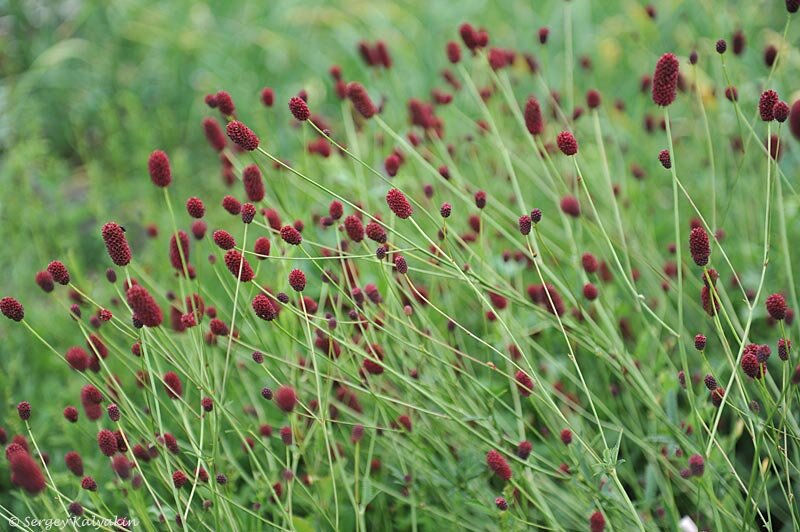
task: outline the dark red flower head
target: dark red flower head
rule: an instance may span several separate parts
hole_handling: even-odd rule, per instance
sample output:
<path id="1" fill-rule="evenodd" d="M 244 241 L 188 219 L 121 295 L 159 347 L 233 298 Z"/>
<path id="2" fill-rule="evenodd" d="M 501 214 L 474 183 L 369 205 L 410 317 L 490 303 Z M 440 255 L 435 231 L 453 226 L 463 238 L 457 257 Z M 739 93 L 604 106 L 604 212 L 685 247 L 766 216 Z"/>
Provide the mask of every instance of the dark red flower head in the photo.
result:
<path id="1" fill-rule="evenodd" d="M 188 267 L 189 261 L 189 238 L 187 233 L 183 230 L 179 230 L 177 237 L 173 234 L 170 240 L 169 252 L 170 262 L 174 269 L 182 272 L 184 262 Z M 180 242 L 180 250 L 178 246 L 178 239 Z"/>
<path id="2" fill-rule="evenodd" d="M 757 355 L 757 359 L 762 363 L 766 363 L 771 355 L 771 348 L 765 344 L 755 345 L 755 351 Z M 747 350 L 749 346 L 745 348 Z"/>
<path id="3" fill-rule="evenodd" d="M 386 196 L 386 200 L 387 204 L 394 214 L 403 219 L 409 218 L 413 213 L 413 209 L 406 197 L 399 189 L 390 189 Z"/>
<path id="4" fill-rule="evenodd" d="M 710 253 L 710 246 L 708 236 L 704 228 L 700 227 L 696 227 L 690 232 L 689 242 L 690 252 L 695 263 L 699 266 L 704 266 L 708 264 Z"/>
<path id="5" fill-rule="evenodd" d="M 592 89 L 587 92 L 586 97 L 587 106 L 590 109 L 595 109 L 599 107 L 601 103 L 601 96 L 599 91 Z"/>
<path id="6" fill-rule="evenodd" d="M 87 340 L 87 346 L 94 355 L 104 359 L 108 357 L 109 352 L 107 347 L 100 337 L 95 334 L 90 334 Z"/>
<path id="7" fill-rule="evenodd" d="M 75 451 L 70 451 L 65 454 L 64 459 L 65 464 L 68 469 L 76 476 L 82 476 L 84 472 L 83 462 L 81 456 Z"/>
<path id="8" fill-rule="evenodd" d="M 31 406 L 29 402 L 24 401 L 17 404 L 18 415 L 22 421 L 26 421 L 30 419 L 31 411 Z"/>
<path id="9" fill-rule="evenodd" d="M 758 379 L 762 377 L 764 372 L 766 369 L 766 365 L 759 362 L 757 354 L 754 350 L 748 350 L 746 349 L 741 359 L 741 365 L 743 372 L 751 378 Z"/>
<path id="10" fill-rule="evenodd" d="M 305 121 L 309 119 L 310 113 L 307 103 L 302 99 L 296 96 L 291 98 L 288 103 L 288 106 L 294 118 L 299 121 Z"/>
<path id="11" fill-rule="evenodd" d="M 195 220 L 192 224 L 191 229 L 192 233 L 197 240 L 202 240 L 204 237 L 207 229 L 207 225 L 205 221 L 201 220 Z"/>
<path id="12" fill-rule="evenodd" d="M 512 476 L 512 472 L 504 457 L 496 450 L 490 450 L 486 456 L 486 461 L 488 466 L 495 474 L 499 478 L 504 481 L 508 481 Z"/>
<path id="13" fill-rule="evenodd" d="M 251 203 L 243 203 L 241 210 L 241 216 L 243 223 L 248 224 L 252 223 L 254 219 L 256 212 L 255 206 Z"/>
<path id="14" fill-rule="evenodd" d="M 701 303 L 703 308 L 709 316 L 714 316 L 719 306 L 718 297 L 714 295 L 707 284 L 702 287 L 701 292 Z"/>
<path id="15" fill-rule="evenodd" d="M 364 228 L 362 223 L 358 216 L 354 215 L 349 215 L 344 220 L 343 225 L 350 239 L 356 242 L 361 242 L 364 237 Z"/>
<path id="16" fill-rule="evenodd" d="M 84 371 L 89 367 L 90 361 L 89 355 L 87 353 L 83 348 L 76 346 L 68 349 L 65 355 L 65 360 L 69 363 L 71 367 L 77 371 Z"/>
<path id="17" fill-rule="evenodd" d="M 561 209 L 564 213 L 574 217 L 580 216 L 580 205 L 578 199 L 574 196 L 568 195 L 561 199 L 560 205 Z"/>
<path id="18" fill-rule="evenodd" d="M 532 226 L 532 221 L 529 215 L 524 215 L 519 218 L 518 222 L 519 230 L 522 235 L 527 235 L 530 233 Z"/>
<path id="19" fill-rule="evenodd" d="M 148 327 L 157 327 L 162 323 L 163 319 L 162 311 L 155 300 L 143 286 L 134 283 L 127 291 L 126 296 L 127 301 L 133 312 L 135 318 Z"/>
<path id="20" fill-rule="evenodd" d="M 487 197 L 486 192 L 482 191 L 475 192 L 474 198 L 477 209 L 483 209 L 486 205 Z"/>
<path id="21" fill-rule="evenodd" d="M 68 506 L 68 510 L 71 516 L 77 517 L 83 515 L 84 511 L 83 507 L 80 502 L 76 501 L 72 501 Z"/>
<path id="22" fill-rule="evenodd" d="M 254 246 L 254 251 L 258 260 L 264 260 L 268 256 L 270 252 L 271 244 L 269 239 L 265 237 L 260 237 L 255 240 Z"/>
<path id="23" fill-rule="evenodd" d="M 384 163 L 384 167 L 386 171 L 388 176 L 393 177 L 397 174 L 401 161 L 396 153 L 392 153 L 385 159 Z"/>
<path id="24" fill-rule="evenodd" d="M 562 153 L 568 156 L 574 156 L 578 151 L 578 145 L 576 140 L 572 133 L 568 131 L 563 131 L 556 137 L 557 144 Z"/>
<path id="25" fill-rule="evenodd" d="M 253 164 L 245 168 L 242 175 L 243 183 L 248 199 L 252 202 L 259 202 L 265 197 L 265 191 L 262 176 L 262 174 L 257 165 Z"/>
<path id="26" fill-rule="evenodd" d="M 461 51 L 459 45 L 454 41 L 449 41 L 446 46 L 446 51 L 448 59 L 451 63 L 455 64 L 459 62 L 461 55 Z"/>
<path id="27" fill-rule="evenodd" d="M 549 34 L 549 28 L 547 27 L 542 27 L 538 30 L 538 34 L 539 42 L 542 44 L 546 44 Z"/>
<path id="28" fill-rule="evenodd" d="M 204 397 L 201 401 L 201 407 L 202 405 L 204 411 L 209 412 L 213 411 L 213 400 L 209 397 Z"/>
<path id="29" fill-rule="evenodd" d="M 254 132 L 241 122 L 237 120 L 229 122 L 226 129 L 228 137 L 241 148 L 247 151 L 252 151 L 258 148 L 260 142 L 259 139 Z"/>
<path id="30" fill-rule="evenodd" d="M 15 436 L 13 441 L 6 449 L 5 453 L 8 460 L 15 454 L 20 453 L 28 453 L 27 442 L 24 437 L 20 436 Z"/>
<path id="31" fill-rule="evenodd" d="M 517 452 L 517 456 L 524 460 L 527 459 L 532 451 L 533 445 L 527 440 L 522 440 L 518 445 Z"/>
<path id="32" fill-rule="evenodd" d="M 658 158 L 660 162 L 665 169 L 670 169 L 672 165 L 671 162 L 671 158 L 669 150 L 665 149 L 659 152 Z"/>
<path id="33" fill-rule="evenodd" d="M 334 221 L 340 219 L 343 214 L 343 207 L 342 203 L 334 199 L 329 206 L 329 214 Z"/>
<path id="34" fill-rule="evenodd" d="M 693 476 L 702 476 L 704 472 L 704 460 L 702 456 L 698 454 L 694 454 L 688 459 L 689 466 Z"/>
<path id="35" fill-rule="evenodd" d="M 229 332 L 227 325 L 221 320 L 217 318 L 212 318 L 209 323 L 210 329 L 213 334 L 217 336 L 227 336 Z"/>
<path id="36" fill-rule="evenodd" d="M 224 230 L 219 230 L 213 231 L 212 237 L 215 243 L 219 247 L 224 250 L 228 250 L 233 249 L 236 245 L 234 237 Z"/>
<path id="37" fill-rule="evenodd" d="M 584 297 L 590 301 L 594 301 L 598 296 L 598 289 L 593 283 L 589 282 L 584 284 L 583 289 L 583 293 Z"/>
<path id="38" fill-rule="evenodd" d="M 102 453 L 107 456 L 113 456 L 118 450 L 117 436 L 113 432 L 107 429 L 101 429 L 97 435 L 97 443 Z"/>
<path id="39" fill-rule="evenodd" d="M 762 121 L 768 122 L 774 120 L 774 115 L 773 113 L 775 105 L 779 102 L 779 95 L 773 90 L 769 89 L 762 92 L 760 96 L 759 105 L 759 111 Z"/>
<path id="40" fill-rule="evenodd" d="M 169 160 L 165 152 L 159 150 L 155 150 L 150 154 L 148 162 L 148 169 L 152 182 L 159 187 L 167 187 L 171 182 L 171 172 Z"/>
<path id="41" fill-rule="evenodd" d="M 787 307 L 786 301 L 783 295 L 775 293 L 767 297 L 765 304 L 767 311 L 772 318 L 779 321 L 784 319 L 786 317 Z"/>
<path id="42" fill-rule="evenodd" d="M 290 273 L 288 278 L 290 286 L 296 291 L 301 292 L 304 290 L 306 283 L 306 277 L 303 271 L 299 269 L 293 269 Z"/>
<path id="43" fill-rule="evenodd" d="M 9 319 L 19 322 L 24 318 L 24 308 L 19 302 L 19 301 L 11 297 L 3 297 L 0 301 L 0 312 Z"/>
<path id="44" fill-rule="evenodd" d="M 175 470 L 172 476 L 173 484 L 176 488 L 180 489 L 187 483 L 188 479 L 185 473 L 179 470 Z"/>
<path id="45" fill-rule="evenodd" d="M 273 89 L 269 87 L 264 87 L 261 92 L 261 100 L 263 104 L 267 107 L 271 107 L 274 102 L 274 93 Z"/>
<path id="46" fill-rule="evenodd" d="M 791 349 L 791 341 L 787 339 L 781 338 L 777 342 L 777 347 L 779 358 L 783 361 L 787 361 L 789 357 L 789 353 Z"/>
<path id="47" fill-rule="evenodd" d="M 768 45 L 764 50 L 764 61 L 767 67 L 771 68 L 774 64 L 777 57 L 778 49 L 773 45 Z"/>
<path id="48" fill-rule="evenodd" d="M 203 120 L 203 126 L 205 135 L 210 145 L 217 151 L 221 151 L 226 147 L 227 141 L 218 122 L 213 118 L 208 117 Z"/>
<path id="49" fill-rule="evenodd" d="M 378 223 L 374 221 L 368 223 L 365 230 L 367 237 L 376 242 L 381 243 L 385 243 L 387 240 L 387 235 L 385 229 Z"/>
<path id="50" fill-rule="evenodd" d="M 702 334 L 697 334 L 695 337 L 694 342 L 695 348 L 699 351 L 703 351 L 705 348 L 707 340 L 706 336 Z"/>
<path id="51" fill-rule="evenodd" d="M 290 386 L 282 385 L 274 392 L 274 399 L 277 406 L 283 411 L 288 413 L 293 411 L 297 403 L 297 397 L 294 389 Z"/>
<path id="52" fill-rule="evenodd" d="M 732 49 L 734 54 L 738 56 L 742 54 L 744 50 L 746 42 L 746 39 L 744 34 L 741 30 L 737 30 L 732 37 Z"/>
<path id="53" fill-rule="evenodd" d="M 787 103 L 782 101 L 778 101 L 774 106 L 772 111 L 774 119 L 778 122 L 781 123 L 785 122 L 789 116 L 790 112 L 790 109 Z"/>
<path id="54" fill-rule="evenodd" d="M 531 378 L 522 370 L 518 370 L 515 375 L 515 379 L 517 383 L 517 388 L 520 394 L 525 397 L 528 397 L 531 393 L 534 387 L 534 384 Z"/>
<path id="55" fill-rule="evenodd" d="M 367 295 L 371 302 L 377 305 L 381 303 L 382 299 L 380 293 L 378 289 L 374 284 L 371 283 L 364 286 L 364 291 Z"/>
<path id="56" fill-rule="evenodd" d="M 595 256 L 590 253 L 584 253 L 581 260 L 583 268 L 586 273 L 590 274 L 594 273 L 598 270 L 599 264 Z"/>
<path id="57" fill-rule="evenodd" d="M 277 312 L 273 303 L 265 294 L 257 294 L 252 301 L 252 308 L 258 317 L 267 321 L 273 321 L 277 316 Z"/>
<path id="58" fill-rule="evenodd" d="M 676 57 L 670 53 L 665 53 L 658 61 L 656 65 L 652 80 L 652 96 L 653 102 L 657 105 L 665 107 L 670 105 L 675 100 L 679 74 L 679 63 Z"/>
<path id="59" fill-rule="evenodd" d="M 603 532 L 605 529 L 605 519 L 603 515 L 600 511 L 596 511 L 591 514 L 589 521 L 590 523 L 590 532 Z"/>
<path id="60" fill-rule="evenodd" d="M 39 466 L 36 462 L 22 446 L 12 443 L 6 448 L 6 454 L 9 464 L 9 469 L 11 473 L 11 483 L 22 488 L 31 495 L 35 495 L 41 492 L 45 489 L 46 485 L 45 479 Z"/>
<path id="61" fill-rule="evenodd" d="M 524 117 L 526 126 L 530 134 L 535 136 L 541 134 L 544 129 L 544 124 L 540 106 L 538 100 L 532 96 L 527 100 L 524 112 Z"/>
<path id="62" fill-rule="evenodd" d="M 370 118 L 376 114 L 377 110 L 374 104 L 370 98 L 365 88 L 359 82 L 352 82 L 347 85 L 347 95 L 358 112 L 365 118 Z"/>
<path id="63" fill-rule="evenodd" d="M 495 504 L 497 508 L 501 511 L 506 511 L 508 508 L 508 504 L 507 500 L 503 497 L 496 497 L 495 500 Z"/>
<path id="64" fill-rule="evenodd" d="M 163 436 L 159 437 L 159 441 L 173 454 L 178 454 L 180 450 L 178 443 L 175 437 L 170 433 L 164 433 Z"/>
<path id="65" fill-rule="evenodd" d="M 279 431 L 281 439 L 285 445 L 289 446 L 292 445 L 293 439 L 293 435 L 291 426 L 282 426 Z"/>
<path id="66" fill-rule="evenodd" d="M 235 107 L 231 97 L 229 93 L 225 91 L 219 91 L 214 95 L 213 99 L 214 107 L 218 108 L 221 113 L 225 116 L 233 116 L 235 113 Z"/>
<path id="67" fill-rule="evenodd" d="M 396 255 L 394 259 L 394 263 L 396 271 L 400 274 L 403 275 L 407 274 L 408 270 L 407 260 L 401 255 Z"/>
<path id="68" fill-rule="evenodd" d="M 727 42 L 723 39 L 718 39 L 715 46 L 717 53 L 722 54 L 724 54 L 727 49 Z"/>
<path id="69" fill-rule="evenodd" d="M 113 262 L 119 266 L 124 266 L 130 263 L 132 256 L 131 251 L 126 238 L 124 229 L 118 223 L 110 222 L 104 225 L 101 232 L 109 255 Z"/>
<path id="70" fill-rule="evenodd" d="M 77 422 L 78 417 L 79 415 L 78 411 L 75 407 L 71 406 L 64 407 L 63 414 L 64 418 L 73 423 Z"/>
<path id="71" fill-rule="evenodd" d="M 46 269 L 37 273 L 35 277 L 35 282 L 43 291 L 47 293 L 51 292 L 54 288 L 54 281 L 52 276 Z"/>
<path id="72" fill-rule="evenodd" d="M 285 225 L 280 229 L 280 233 L 283 240 L 287 243 L 291 245 L 300 245 L 302 241 L 302 235 L 296 228 L 291 225 Z"/>
<path id="73" fill-rule="evenodd" d="M 358 44 L 358 49 L 361 56 L 365 63 L 369 66 L 375 66 L 380 64 L 380 59 L 378 56 L 377 49 L 370 46 L 370 44 L 366 41 L 360 41 Z"/>
<path id="74" fill-rule="evenodd" d="M 241 282 L 250 282 L 254 277 L 254 273 L 249 263 L 238 250 L 233 249 L 226 252 L 224 259 L 226 266 L 234 277 L 238 277 Z"/>
<path id="75" fill-rule="evenodd" d="M 82 479 L 81 484 L 82 489 L 89 491 L 97 491 L 97 484 L 91 476 L 87 476 Z"/>
<path id="76" fill-rule="evenodd" d="M 376 42 L 375 50 L 375 54 L 378 61 L 384 68 L 391 68 L 392 64 L 392 60 L 385 42 L 381 40 Z"/>
<path id="77" fill-rule="evenodd" d="M 462 25 L 460 30 L 463 38 L 465 39 L 465 43 L 474 54 L 477 48 L 483 48 L 487 46 L 489 41 L 489 36 L 487 31 L 483 29 L 476 30 L 467 24 Z M 465 31 L 471 34 L 467 40 Z M 468 40 L 470 44 L 466 44 Z"/>
<path id="78" fill-rule="evenodd" d="M 54 260 L 47 266 L 47 270 L 51 275 L 54 281 L 58 282 L 60 284 L 65 285 L 69 284 L 70 280 L 70 275 L 68 270 L 64 264 L 60 261 Z"/>
<path id="79" fill-rule="evenodd" d="M 130 478 L 132 463 L 122 454 L 116 454 L 112 459 L 112 468 L 119 478 L 123 480 Z"/>
<path id="80" fill-rule="evenodd" d="M 224 196 L 221 204 L 226 211 L 230 214 L 235 216 L 241 214 L 241 202 L 234 197 L 230 195 Z"/>
<path id="81" fill-rule="evenodd" d="M 190 216 L 198 219 L 203 217 L 205 213 L 205 208 L 204 204 L 200 198 L 195 197 L 191 197 L 187 199 L 186 206 L 187 211 Z"/>
<path id="82" fill-rule="evenodd" d="M 81 390 L 81 399 L 82 403 L 87 404 L 100 404 L 103 400 L 103 396 L 101 392 L 94 386 L 90 384 L 86 384 Z"/>
<path id="83" fill-rule="evenodd" d="M 169 371 L 164 374 L 163 380 L 167 393 L 170 398 L 175 399 L 182 396 L 183 392 L 183 388 L 181 380 L 179 376 L 173 371 Z"/>

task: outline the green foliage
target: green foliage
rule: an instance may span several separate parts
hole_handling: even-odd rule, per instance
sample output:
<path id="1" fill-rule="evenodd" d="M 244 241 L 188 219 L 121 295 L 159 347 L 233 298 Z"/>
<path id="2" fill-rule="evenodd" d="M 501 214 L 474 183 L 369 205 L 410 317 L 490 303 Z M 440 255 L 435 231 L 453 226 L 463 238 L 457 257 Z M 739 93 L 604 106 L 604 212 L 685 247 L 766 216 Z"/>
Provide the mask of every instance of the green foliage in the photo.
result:
<path id="1" fill-rule="evenodd" d="M 0 296 L 12 295 L 24 303 L 27 325 L 0 319 L 0 388 L 4 402 L 0 426 L 49 453 L 48 478 L 59 488 L 31 498 L 9 484 L 8 460 L 0 460 L 0 516 L 65 517 L 64 504 L 79 499 L 90 515 L 131 516 L 149 529 L 444 530 L 588 529 L 591 513 L 600 510 L 613 530 L 674 530 L 683 515 L 708 528 L 798 529 L 798 449 L 796 353 L 784 364 L 774 352 L 778 338 L 792 338 L 799 324 L 768 321 L 763 301 L 777 291 L 798 309 L 792 245 L 799 238 L 796 141 L 782 124 L 764 124 L 755 115 L 759 93 L 773 87 L 790 105 L 796 97 L 797 33 L 781 2 L 659 2 L 655 21 L 635 2 L 400 2 L 328 1 L 214 2 L 137 0 L 128 2 L 5 2 L 0 46 L 0 258 Z M 117 428 L 107 418 L 70 424 L 60 415 L 64 405 L 80 405 L 80 388 L 89 381 L 120 406 L 128 443 L 156 444 L 160 455 L 136 469 L 145 481 L 139 489 L 116 477 L 94 441 L 99 428 Z M 230 91 L 240 119 L 260 136 L 262 152 L 225 151 L 237 182 L 225 187 L 219 157 L 204 139 L 201 120 L 219 114 L 202 103 L 205 94 Z M 247 164 L 260 165 L 268 196 L 259 208 L 274 208 L 285 223 L 303 221 L 303 245 L 287 246 L 260 214 L 247 228 L 220 207 L 224 193 L 245 199 L 239 179 Z M 409 261 L 408 277 L 376 258 L 376 242 L 341 244 L 347 233 L 321 223 L 334 197 L 345 202 L 345 213 L 382 221 L 389 235 L 389 251 Z M 464 20 L 488 29 L 491 46 L 518 51 L 513 65 L 493 72 L 484 50 L 450 66 L 444 48 Z M 182 205 L 190 195 L 206 201 L 208 233 L 190 246 L 194 280 L 177 275 L 168 262 L 170 235 L 192 224 Z M 68 347 L 86 344 L 98 303 L 115 314 L 99 331 L 111 353 L 99 372 L 74 373 L 61 360 Z M 666 50 L 680 57 L 684 86 L 666 115 L 639 85 Z M 713 232 L 711 266 L 719 271 L 717 317 L 703 311 L 703 272 L 688 256 L 689 220 Z M 169 311 L 197 292 L 237 336 L 208 337 L 208 316 L 197 327 L 175 334 Z M 162 328 L 134 329 L 122 282 L 129 275 L 149 289 L 166 313 Z M 54 258 L 67 263 L 75 286 L 87 295 L 81 321 L 69 318 L 70 287 L 43 294 L 32 278 Z M 110 219 L 124 225 L 135 259 L 114 285 L 104 280 L 109 261 L 99 230 Z M 302 89 L 339 146 L 328 159 L 309 153 L 308 144 L 324 136 L 312 124 L 293 121 L 285 103 Z M 328 68 L 340 64 L 346 81 L 360 81 L 384 111 L 365 121 L 337 97 Z M 445 125 L 442 139 L 409 123 L 408 99 L 430 100 L 433 88 L 453 93 L 453 103 L 433 108 Z M 230 231 L 256 271 L 255 283 L 237 283 L 210 237 L 218 227 Z M 773 350 L 765 379 L 747 379 L 738 364 L 748 343 L 769 344 Z M 174 181 L 165 194 L 149 182 L 146 157 L 156 148 L 169 153 Z M 394 63 L 391 69 L 368 68 L 356 50 L 361 39 L 386 41 Z M 266 290 L 291 297 L 274 323 L 257 319 L 249 303 Z M 548 128 L 540 139 L 527 135 L 520 111 L 531 94 L 541 102 Z M 90 496 L 62 463 L 66 451 L 77 450 L 100 489 Z M 296 387 L 301 405 L 289 416 L 261 397 L 261 388 Z M 308 316 L 285 280 L 294 267 L 309 277 L 305 293 L 321 306 Z M 385 193 L 396 186 L 414 202 L 415 216 L 401 221 L 386 208 Z M 740 28 L 748 39 L 744 54 L 717 56 L 713 42 Z M 562 297 L 567 312 L 556 316 L 528 290 L 546 282 Z M 514 474 L 505 484 L 486 468 L 490 448 L 502 453 Z M 554 140 L 563 128 L 573 131 L 580 147 L 575 159 L 558 154 Z M 186 392 L 180 400 L 169 400 L 160 379 L 167 370 L 179 372 Z M 701 378 L 712 373 L 727 392 L 722 408 L 713 407 Z M 539 206 L 545 215 L 528 237 L 518 233 L 518 217 Z M 352 288 L 375 284 L 384 301 L 356 306 Z M 396 178 L 386 178 L 382 161 L 396 148 L 405 159 Z M 580 264 L 582 253 L 594 253 L 611 275 L 587 274 Z M 257 236 L 269 236 L 273 250 L 263 262 L 250 253 Z M 781 136 L 782 158 L 771 160 L 763 143 L 769 132 Z M 160 432 L 175 433 L 182 451 L 174 456 L 156 442 Z M 566 195 L 578 197 L 582 216 L 571 218 L 558 208 Z M 682 478 L 694 453 L 705 458 L 705 474 Z M 29 427 L 18 419 L 14 405 L 25 399 L 34 407 Z M 604 102 L 597 112 L 584 108 L 588 89 L 599 89 Z M 536 382 L 528 398 L 513 379 L 521 370 Z M 772 44 L 781 50 L 774 70 L 764 64 L 763 49 Z M 265 109 L 258 96 L 265 85 L 275 90 L 275 106 Z M 192 486 L 198 463 L 210 473 L 211 483 Z M 656 154 L 669 147 L 674 171 L 662 169 Z M 170 478 L 179 468 L 192 480 L 179 491 Z M 700 331 L 709 336 L 705 352 L 694 351 L 693 336 Z M 382 375 L 364 375 L 366 358 L 380 361 Z M 515 455 L 523 438 L 534 444 L 527 461 Z M 489 195 L 486 209 L 476 209 L 473 195 L 481 189 Z M 441 77 L 445 67 L 462 83 L 456 92 Z M 444 222 L 438 214 L 442 201 L 453 203 L 453 216 Z M 594 303 L 582 296 L 587 281 L 600 289 Z M 328 337 L 342 349 L 339 358 L 323 353 Z M 739 88 L 736 106 L 722 95 L 729 84 Z M 366 430 L 358 446 L 349 439 L 356 423 Z M 282 444 L 279 428 L 292 427 L 293 445 Z M 214 411 L 202 413 L 200 398 L 213 397 Z M 549 43 L 540 45 L 536 31 L 549 26 Z M 151 375 L 148 385 L 137 387 L 137 371 Z M 532 73 L 523 54 L 534 55 L 539 69 Z M 508 499 L 508 512 L 494 507 L 498 495 Z M 256 349 L 267 358 L 260 366 L 250 359 Z M 564 428 L 572 430 L 569 446 L 558 438 Z M 686 59 L 693 49 L 701 57 L 695 67 Z M 130 354 L 138 338 L 145 356 Z"/>

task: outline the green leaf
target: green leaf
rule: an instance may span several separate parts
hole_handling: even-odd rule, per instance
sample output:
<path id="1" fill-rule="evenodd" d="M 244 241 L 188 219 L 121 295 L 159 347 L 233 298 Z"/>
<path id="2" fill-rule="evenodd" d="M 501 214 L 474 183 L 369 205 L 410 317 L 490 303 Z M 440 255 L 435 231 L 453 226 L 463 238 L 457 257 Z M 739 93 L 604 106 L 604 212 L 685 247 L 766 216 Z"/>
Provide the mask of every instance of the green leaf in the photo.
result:
<path id="1" fill-rule="evenodd" d="M 314 532 L 314 528 L 312 524 L 307 520 L 303 518 L 293 515 L 292 520 L 293 528 L 298 532 Z"/>

